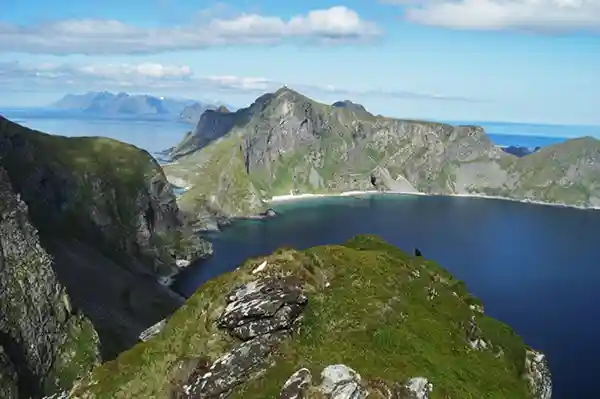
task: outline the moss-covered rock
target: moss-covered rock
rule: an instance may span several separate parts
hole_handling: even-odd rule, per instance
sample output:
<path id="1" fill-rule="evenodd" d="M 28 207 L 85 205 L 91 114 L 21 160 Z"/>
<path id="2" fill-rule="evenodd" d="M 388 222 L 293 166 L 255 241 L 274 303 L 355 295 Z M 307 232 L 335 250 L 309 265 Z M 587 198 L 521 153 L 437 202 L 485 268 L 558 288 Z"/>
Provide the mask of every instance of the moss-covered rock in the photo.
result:
<path id="1" fill-rule="evenodd" d="M 531 362 L 526 345 L 509 327 L 485 315 L 479 302 L 465 290 L 465 286 L 436 264 L 421 257 L 412 257 L 373 236 L 360 236 L 341 245 L 317 247 L 302 251 L 281 249 L 269 256 L 248 260 L 236 270 L 207 282 L 172 316 L 158 335 L 99 367 L 71 393 L 76 398 L 216 398 L 224 395 L 234 398 L 276 398 L 291 385 L 289 379 L 299 370 L 316 377 L 333 365 L 342 365 L 361 374 L 355 389 L 383 399 L 385 392 L 426 393 L 431 398 L 546 398 L 550 382 L 531 375 Z M 309 382 L 304 378 L 298 382 L 313 398 L 324 397 L 318 381 Z M 543 357 L 537 357 L 538 370 L 549 376 Z"/>
<path id="2" fill-rule="evenodd" d="M 90 370 L 93 365 L 99 363 L 99 339 L 90 321 L 73 308 L 64 287 L 60 283 L 52 266 L 52 259 L 40 245 L 37 231 L 30 222 L 26 205 L 13 191 L 7 174 L 0 166 L 0 315 L 0 370 L 0 398 L 14 398 L 14 391 L 18 389 L 18 397 L 39 397 L 43 394 L 53 393 L 62 388 L 71 386 L 76 379 Z"/>

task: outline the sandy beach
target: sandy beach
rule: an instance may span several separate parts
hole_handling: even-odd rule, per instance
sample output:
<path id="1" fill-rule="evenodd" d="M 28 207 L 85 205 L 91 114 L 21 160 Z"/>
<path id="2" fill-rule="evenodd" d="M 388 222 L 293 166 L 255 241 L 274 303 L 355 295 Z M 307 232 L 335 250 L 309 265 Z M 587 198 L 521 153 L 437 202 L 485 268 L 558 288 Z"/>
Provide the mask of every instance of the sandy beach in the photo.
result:
<path id="1" fill-rule="evenodd" d="M 339 197 L 358 196 L 381 195 L 416 196 L 430 196 L 459 197 L 500 200 L 531 204 L 559 207 L 573 208 L 587 210 L 599 210 L 600 206 L 582 206 L 559 203 L 555 203 L 540 201 L 525 199 L 518 199 L 480 194 L 433 194 L 417 192 L 387 191 L 383 192 L 375 190 L 368 190 L 366 191 L 350 191 L 339 193 L 315 194 L 292 194 L 276 196 L 272 197 L 268 202 L 273 204 L 322 197 Z"/>

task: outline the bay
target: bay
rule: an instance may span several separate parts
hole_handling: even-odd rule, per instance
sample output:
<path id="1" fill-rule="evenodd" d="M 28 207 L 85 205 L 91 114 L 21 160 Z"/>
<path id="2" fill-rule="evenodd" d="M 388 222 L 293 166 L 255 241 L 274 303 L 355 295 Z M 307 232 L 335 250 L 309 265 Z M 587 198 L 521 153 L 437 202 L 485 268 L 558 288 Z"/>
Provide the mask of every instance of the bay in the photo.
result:
<path id="1" fill-rule="evenodd" d="M 554 399 L 592 399 L 598 397 L 596 382 L 600 349 L 597 339 L 600 335 L 600 291 L 597 287 L 600 276 L 600 247 L 597 242 L 597 235 L 600 230 L 600 212 L 496 200 L 450 197 L 397 196 L 373 196 L 365 198 L 320 198 L 284 203 L 274 207 L 281 215 L 271 220 L 239 222 L 219 233 L 207 237 L 213 242 L 215 254 L 200 265 L 187 269 L 179 276 L 174 288 L 186 295 L 191 295 L 205 280 L 233 269 L 249 257 L 268 254 L 283 245 L 302 249 L 317 245 L 340 243 L 358 234 L 375 234 L 409 253 L 418 247 L 425 257 L 436 261 L 458 278 L 464 280 L 471 291 L 483 300 L 486 312 L 510 325 L 529 345 L 542 351 L 548 356 L 554 383 Z"/>

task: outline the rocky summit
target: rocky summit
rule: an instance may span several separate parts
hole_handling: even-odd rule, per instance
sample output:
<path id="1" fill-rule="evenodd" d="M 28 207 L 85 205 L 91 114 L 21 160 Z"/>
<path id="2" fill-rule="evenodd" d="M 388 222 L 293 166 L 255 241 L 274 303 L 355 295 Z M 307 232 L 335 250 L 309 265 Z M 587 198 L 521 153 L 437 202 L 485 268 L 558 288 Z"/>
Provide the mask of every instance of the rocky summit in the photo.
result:
<path id="1" fill-rule="evenodd" d="M 579 138 L 543 148 L 521 159 L 494 146 L 482 128 L 475 126 L 454 126 L 447 124 L 396 119 L 372 115 L 356 104 L 340 102 L 330 106 L 316 102 L 288 88 L 282 88 L 276 92 L 263 95 L 247 108 L 228 113 L 208 111 L 203 114 L 195 130 L 170 152 L 175 162 L 164 169 L 171 183 L 189 189 L 181 198 L 180 206 L 197 221 L 197 227 L 206 228 L 216 216 L 245 216 L 264 210 L 265 202 L 274 196 L 295 193 L 334 193 L 359 190 L 372 190 L 437 194 L 471 194 L 590 207 L 600 206 L 600 141 L 589 137 Z"/>

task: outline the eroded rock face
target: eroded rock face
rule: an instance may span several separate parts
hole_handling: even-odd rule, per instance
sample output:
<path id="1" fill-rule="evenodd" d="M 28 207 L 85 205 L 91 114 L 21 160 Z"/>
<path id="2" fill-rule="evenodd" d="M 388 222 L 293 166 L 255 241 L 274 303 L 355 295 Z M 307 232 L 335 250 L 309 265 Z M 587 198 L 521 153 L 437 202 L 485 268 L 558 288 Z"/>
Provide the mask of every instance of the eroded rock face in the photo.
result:
<path id="1" fill-rule="evenodd" d="M 327 366 L 322 372 L 321 375 L 322 381 L 318 389 L 329 398 L 334 399 L 363 399 L 367 397 L 367 391 L 361 384 L 361 377 L 357 372 L 345 365 L 341 364 Z"/>
<path id="2" fill-rule="evenodd" d="M 302 368 L 290 376 L 284 385 L 280 393 L 279 399 L 305 399 L 307 391 L 311 385 L 312 381 L 312 375 L 310 371 L 306 368 Z"/>
<path id="3" fill-rule="evenodd" d="M 193 372 L 186 383 L 174 396 L 178 398 L 223 398 L 236 386 L 244 382 L 268 366 L 269 357 L 278 344 L 286 338 L 308 301 L 303 292 L 303 287 L 298 279 L 290 277 L 268 277 L 254 280 L 237 287 L 226 296 L 227 305 L 216 322 L 219 327 L 226 330 L 239 341 L 232 349 L 216 360 L 208 368 L 204 363 Z"/>
<path id="4" fill-rule="evenodd" d="M 218 321 L 220 327 L 228 329 L 236 336 L 244 341 L 263 334 L 278 330 L 287 329 L 300 314 L 308 299 L 302 292 L 299 280 L 294 278 L 271 278 L 251 282 L 235 289 L 227 298 L 228 305 Z"/>
<path id="5" fill-rule="evenodd" d="M 0 399 L 18 399 L 18 377 L 15 368 L 2 346 L 0 346 Z"/>
<path id="6" fill-rule="evenodd" d="M 416 377 L 410 379 L 404 386 L 400 388 L 397 397 L 400 399 L 428 399 L 430 394 L 433 389 L 433 385 L 426 378 L 420 377 Z"/>
<path id="7" fill-rule="evenodd" d="M 208 370 L 208 371 L 196 377 L 183 386 L 183 394 L 178 398 L 220 398 L 224 397 L 236 386 L 247 380 L 252 374 L 267 366 L 266 362 L 268 357 L 275 348 L 285 337 L 285 332 L 278 332 L 266 334 L 242 343 L 215 361 Z"/>
<path id="8" fill-rule="evenodd" d="M 13 192 L 7 173 L 0 166 L 0 315 L 0 346 L 4 348 L 0 356 L 0 362 L 13 365 L 7 368 L 2 381 L 18 376 L 19 396 L 38 397 L 48 388 L 43 385 L 48 382 L 50 386 L 61 383 L 61 370 L 56 369 L 67 365 L 60 360 L 70 356 L 84 355 L 91 361 L 87 364 L 80 364 L 81 372 L 87 371 L 98 359 L 98 338 L 90 322 L 73 311 L 69 297 L 57 278 L 52 266 L 52 260 L 40 245 L 36 230 L 29 221 L 27 205 Z M 74 337 L 71 332 L 85 330 L 88 334 L 84 337 Z M 80 340 L 81 347 L 71 345 L 75 339 Z"/>
<path id="9" fill-rule="evenodd" d="M 551 375 L 545 354 L 532 350 L 528 350 L 526 354 L 526 360 L 525 371 L 529 384 L 532 395 L 537 399 L 550 399 L 552 395 L 552 386 Z"/>
<path id="10" fill-rule="evenodd" d="M 31 130 L 0 117 L 0 155 L 16 191 L 20 193 L 29 207 L 34 224 L 41 230 L 70 235 L 93 245 L 112 255 L 112 259 L 135 271 L 136 260 L 156 274 L 168 275 L 177 270 L 174 257 L 169 254 L 169 248 L 174 247 L 172 234 L 180 227 L 176 198 L 158 163 L 146 152 L 126 144 L 106 139 L 82 138 L 70 139 L 55 137 Z M 196 246 L 201 253 L 205 249 L 198 240 L 190 239 L 189 246 Z M 129 261 L 124 261 L 123 256 L 130 257 Z M 198 257 L 194 250 L 188 252 Z M 81 160 L 73 161 L 74 156 Z"/>
<path id="11" fill-rule="evenodd" d="M 381 380 L 362 381 L 361 377 L 356 371 L 344 364 L 336 364 L 325 367 L 321 373 L 321 383 L 317 386 L 312 386 L 312 376 L 309 370 L 305 368 L 298 370 L 285 383 L 280 393 L 279 399 L 304 399 L 312 397 L 310 393 L 315 393 L 319 398 L 323 397 L 329 399 L 363 399 L 371 396 L 388 399 L 429 399 L 429 395 L 433 389 L 433 384 L 423 377 L 415 377 L 402 384 L 396 383 L 391 384 Z"/>

